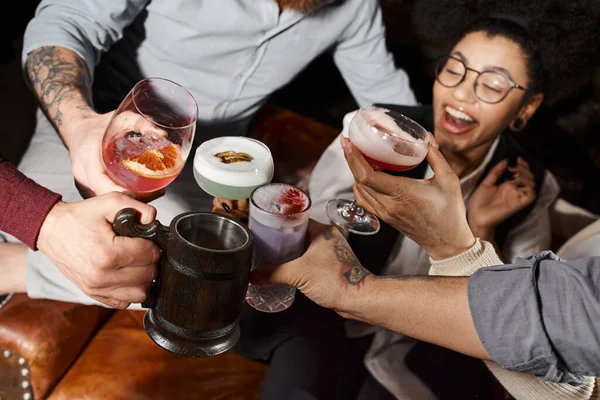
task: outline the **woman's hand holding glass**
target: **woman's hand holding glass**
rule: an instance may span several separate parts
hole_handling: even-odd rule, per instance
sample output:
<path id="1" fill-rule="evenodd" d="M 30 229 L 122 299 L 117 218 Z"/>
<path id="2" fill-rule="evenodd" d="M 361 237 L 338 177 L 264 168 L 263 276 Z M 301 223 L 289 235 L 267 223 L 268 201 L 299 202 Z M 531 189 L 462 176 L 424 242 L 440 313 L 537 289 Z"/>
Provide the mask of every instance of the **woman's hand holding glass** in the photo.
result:
<path id="1" fill-rule="evenodd" d="M 199 186 L 206 192 L 214 197 L 212 211 L 233 217 L 245 223 L 247 222 L 249 214 L 249 197 L 255 188 L 270 183 L 274 174 L 274 163 L 269 147 L 257 140 L 242 136 L 226 136 L 212 139 L 201 144 L 196 151 L 194 161 L 194 176 Z"/>
<path id="2" fill-rule="evenodd" d="M 240 200 L 231 200 L 215 197 L 213 200 L 213 207 L 212 212 L 214 212 L 229 216 L 235 218 L 243 223 L 247 223 L 249 216 L 249 203 L 248 199 Z"/>

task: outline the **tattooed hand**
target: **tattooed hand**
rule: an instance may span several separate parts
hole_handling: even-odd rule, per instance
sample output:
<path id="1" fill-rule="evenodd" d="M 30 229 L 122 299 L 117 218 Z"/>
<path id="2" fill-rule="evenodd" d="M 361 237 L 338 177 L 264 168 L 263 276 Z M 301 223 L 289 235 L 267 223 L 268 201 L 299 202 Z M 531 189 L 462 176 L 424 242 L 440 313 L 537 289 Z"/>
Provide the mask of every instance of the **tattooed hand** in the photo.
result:
<path id="1" fill-rule="evenodd" d="M 102 139 L 113 112 L 105 114 L 98 114 L 94 117 L 85 118 L 73 123 L 80 131 L 85 133 L 72 138 L 69 149 L 73 173 L 77 187 L 84 198 L 100 195 L 115 191 L 124 193 L 141 201 L 148 202 L 161 196 L 165 193 L 165 189 L 150 193 L 134 193 L 114 183 L 106 173 L 102 159 Z M 130 124 L 129 129 L 136 132 L 142 132 L 145 130 L 134 124 L 149 123 L 141 118 L 130 118 Z"/>
<path id="2" fill-rule="evenodd" d="M 95 111 L 92 104 L 91 79 L 84 61 L 74 52 L 65 48 L 55 46 L 39 47 L 27 56 L 26 69 L 29 82 L 35 93 L 44 112 L 59 134 L 70 154 L 72 169 L 76 185 L 81 194 L 85 198 L 114 191 L 122 192 L 143 201 L 149 201 L 164 194 L 164 190 L 142 195 L 134 194 L 115 184 L 105 172 L 101 157 L 102 138 L 113 113 L 100 114 Z"/>
<path id="3" fill-rule="evenodd" d="M 340 314 L 347 317 L 348 304 L 352 303 L 352 297 L 374 277 L 365 269 L 356 258 L 342 234 L 334 227 L 322 224 L 311 219 L 309 225 L 309 236 L 310 244 L 308 250 L 302 257 L 287 263 L 269 268 L 253 270 L 251 274 L 251 282 L 258 285 L 284 283 L 295 286 L 313 301 L 324 307 L 333 309 Z"/>

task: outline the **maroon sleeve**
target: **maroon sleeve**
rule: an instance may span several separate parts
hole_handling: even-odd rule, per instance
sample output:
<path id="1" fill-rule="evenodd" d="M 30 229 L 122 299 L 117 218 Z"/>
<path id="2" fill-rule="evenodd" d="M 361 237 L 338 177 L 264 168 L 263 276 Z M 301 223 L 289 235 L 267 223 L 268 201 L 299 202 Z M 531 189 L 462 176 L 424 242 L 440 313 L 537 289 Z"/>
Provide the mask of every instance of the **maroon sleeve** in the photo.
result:
<path id="1" fill-rule="evenodd" d="M 0 229 L 20 240 L 31 248 L 37 250 L 36 243 L 42 224 L 51 208 L 61 199 L 61 195 L 53 192 L 39 185 L 19 172 L 10 162 L 4 161 L 0 163 Z"/>

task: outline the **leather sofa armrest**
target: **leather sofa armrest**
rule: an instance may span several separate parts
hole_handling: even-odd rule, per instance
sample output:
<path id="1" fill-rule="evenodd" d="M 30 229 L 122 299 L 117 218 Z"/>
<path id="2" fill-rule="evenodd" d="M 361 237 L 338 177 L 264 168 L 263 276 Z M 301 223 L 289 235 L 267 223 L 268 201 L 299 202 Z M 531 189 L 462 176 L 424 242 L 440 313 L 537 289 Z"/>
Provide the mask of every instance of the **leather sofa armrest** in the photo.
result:
<path id="1" fill-rule="evenodd" d="M 3 379 L 12 382 L 4 382 L 0 375 L 0 387 L 20 386 L 24 389 L 33 389 L 34 399 L 43 399 L 65 373 L 99 328 L 107 319 L 113 310 L 97 306 L 86 306 L 78 304 L 48 300 L 32 300 L 24 294 L 14 294 L 0 310 L 0 357 L 4 358 L 2 366 L 7 374 Z"/>

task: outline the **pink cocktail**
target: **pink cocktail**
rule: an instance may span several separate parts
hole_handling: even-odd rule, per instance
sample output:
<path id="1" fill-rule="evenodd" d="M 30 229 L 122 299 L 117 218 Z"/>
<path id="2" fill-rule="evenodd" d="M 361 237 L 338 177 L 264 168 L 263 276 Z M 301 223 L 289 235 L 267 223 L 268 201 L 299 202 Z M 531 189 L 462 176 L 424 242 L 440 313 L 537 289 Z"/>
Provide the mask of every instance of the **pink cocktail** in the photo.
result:
<path id="1" fill-rule="evenodd" d="M 121 102 L 108 124 L 102 140 L 102 157 L 107 175 L 118 185 L 131 191 L 140 193 L 151 192 L 164 188 L 174 180 L 182 170 L 194 139 L 197 119 L 197 105 L 193 97 L 185 88 L 170 80 L 161 78 L 147 78 L 138 82 Z"/>
<path id="2" fill-rule="evenodd" d="M 164 188 L 177 177 L 184 165 L 180 146 L 163 137 L 151 135 L 132 135 L 115 139 L 106 146 L 103 152 L 103 157 L 108 175 L 119 185 L 140 193 L 151 192 Z"/>
<path id="3" fill-rule="evenodd" d="M 351 122 L 348 133 L 351 141 L 363 154 L 368 162 L 376 169 L 392 171 L 400 171 L 412 169 L 422 162 L 428 152 L 430 140 L 427 131 L 415 122 L 398 113 L 378 107 L 364 107 L 358 111 Z"/>
<path id="4" fill-rule="evenodd" d="M 367 106 L 359 109 L 351 120 L 348 131 L 348 135 L 354 146 L 360 150 L 368 163 L 376 170 L 395 171 L 409 170 L 420 164 L 427 155 L 430 144 L 430 135 L 421 125 L 401 114 L 384 108 L 373 106 Z M 356 205 L 355 201 L 342 199 L 329 200 L 326 206 L 326 211 L 332 222 L 343 229 L 356 234 L 368 235 L 378 233 L 380 226 L 377 217 Z"/>

